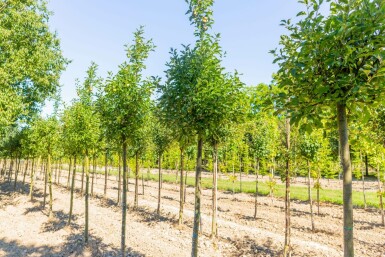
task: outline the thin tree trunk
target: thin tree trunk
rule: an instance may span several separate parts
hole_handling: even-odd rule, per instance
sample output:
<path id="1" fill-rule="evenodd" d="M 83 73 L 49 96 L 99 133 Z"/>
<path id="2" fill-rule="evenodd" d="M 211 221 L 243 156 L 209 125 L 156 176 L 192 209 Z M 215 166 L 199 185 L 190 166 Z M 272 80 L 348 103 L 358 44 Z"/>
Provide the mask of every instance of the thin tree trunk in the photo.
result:
<path id="1" fill-rule="evenodd" d="M 30 175 L 30 189 L 29 196 L 31 201 L 33 201 L 33 188 L 34 184 L 35 168 L 35 158 L 33 158 L 32 165 L 32 167 Z"/>
<path id="2" fill-rule="evenodd" d="M 94 194 L 94 182 L 96 174 L 96 157 L 94 154 L 93 159 L 93 166 L 92 175 L 91 190 L 91 196 L 95 195 Z"/>
<path id="3" fill-rule="evenodd" d="M 161 197 L 161 186 L 162 170 L 162 154 L 159 154 L 158 167 L 158 174 L 159 178 L 158 185 L 158 197 L 157 212 L 158 216 L 160 213 Z"/>
<path id="4" fill-rule="evenodd" d="M 126 227 L 126 223 L 127 203 L 127 144 L 125 138 L 123 138 L 123 151 L 122 155 L 123 163 L 123 185 L 122 206 L 122 221 L 121 242 L 121 249 L 122 257 L 125 257 L 125 253 Z"/>
<path id="5" fill-rule="evenodd" d="M 191 255 L 192 257 L 196 257 L 198 256 L 199 238 L 199 231 L 201 216 L 200 210 L 201 206 L 201 181 L 202 161 L 202 157 L 203 139 L 201 135 L 199 135 L 198 140 L 198 144 L 197 163 L 196 167 L 195 184 L 195 193 L 194 222 L 192 240 L 192 251 Z"/>
<path id="6" fill-rule="evenodd" d="M 81 185 L 81 195 L 83 195 L 84 183 L 85 167 L 85 161 L 83 158 L 82 165 L 82 170 Z"/>
<path id="7" fill-rule="evenodd" d="M 76 168 L 76 156 L 74 156 L 73 164 L 72 181 L 71 185 L 70 200 L 70 209 L 69 214 L 68 225 L 72 224 L 71 223 L 73 207 L 73 200 L 75 184 Z"/>
<path id="8" fill-rule="evenodd" d="M 20 161 L 20 157 L 16 159 L 17 164 L 16 166 L 15 175 L 14 188 L 12 189 L 16 190 L 17 184 L 17 180 L 19 171 Z"/>
<path id="9" fill-rule="evenodd" d="M 59 161 L 58 172 L 57 184 L 60 185 L 60 181 L 62 169 L 62 160 L 60 157 Z"/>
<path id="10" fill-rule="evenodd" d="M 368 157 L 366 153 L 365 155 L 365 166 L 366 176 L 369 176 L 369 172 L 368 161 Z"/>
<path id="11" fill-rule="evenodd" d="M 259 169 L 259 158 L 255 158 L 255 167 L 256 183 L 256 187 L 255 200 L 255 204 L 254 219 L 258 218 L 257 217 L 257 213 L 258 199 L 259 187 L 258 189 Z"/>
<path id="12" fill-rule="evenodd" d="M 285 239 L 283 255 L 284 257 L 291 256 L 291 223 L 290 202 L 290 149 L 290 120 L 288 117 L 286 120 L 286 148 L 288 152 L 288 154 L 286 162 L 286 181 L 285 202 Z"/>
<path id="13" fill-rule="evenodd" d="M 85 243 L 88 244 L 88 237 L 89 231 L 88 233 L 89 227 L 89 176 L 89 158 L 87 152 L 84 158 L 84 163 L 83 163 L 86 175 L 85 192 L 85 228 L 84 233 Z"/>
<path id="14" fill-rule="evenodd" d="M 107 197 L 107 182 L 108 170 L 107 165 L 108 167 L 108 161 L 107 156 L 108 158 L 107 154 L 108 154 L 106 149 L 105 156 L 105 174 L 104 189 L 104 197 Z"/>
<path id="15" fill-rule="evenodd" d="M 314 233 L 314 225 L 313 208 L 312 194 L 311 189 L 311 169 L 310 162 L 311 161 L 307 160 L 308 170 L 308 179 L 307 183 L 308 187 L 308 197 L 310 209 L 311 221 L 311 228 Z"/>
<path id="16" fill-rule="evenodd" d="M 25 168 L 23 176 L 23 186 L 25 183 L 25 181 L 29 165 L 29 159 L 28 157 L 25 164 Z"/>
<path id="17" fill-rule="evenodd" d="M 4 162 L 1 172 L 1 176 L 4 177 L 5 177 L 6 173 L 7 158 L 4 158 Z"/>
<path id="18" fill-rule="evenodd" d="M 184 187 L 184 194 L 183 203 L 187 202 L 186 201 L 187 191 L 187 181 L 188 173 L 187 168 L 185 172 Z"/>
<path id="19" fill-rule="evenodd" d="M 12 171 L 13 173 L 14 158 L 11 158 L 10 167 L 8 174 L 8 183 L 12 182 L 11 181 Z"/>
<path id="20" fill-rule="evenodd" d="M 240 172 L 239 170 L 240 174 L 240 193 L 242 193 L 242 174 L 243 164 L 241 158 L 240 159 Z"/>
<path id="21" fill-rule="evenodd" d="M 184 170 L 183 172 L 184 166 L 184 150 L 181 146 L 180 151 L 180 201 L 179 220 L 179 225 L 180 227 L 183 223 L 183 216 L 184 198 Z"/>
<path id="22" fill-rule="evenodd" d="M 139 152 L 136 152 L 135 157 L 135 186 L 134 203 L 134 208 L 138 208 L 138 188 L 139 172 Z"/>
<path id="23" fill-rule="evenodd" d="M 317 181 L 317 214 L 320 215 L 320 185 L 321 187 L 320 183 L 320 180 L 321 174 L 319 169 L 318 168 Z"/>
<path id="24" fill-rule="evenodd" d="M 360 151 L 361 162 L 361 166 L 362 186 L 363 195 L 364 203 L 364 209 L 367 209 L 366 197 L 365 186 L 365 180 L 364 169 L 362 167 L 362 156 Z M 366 159 L 367 161 L 367 156 L 365 159 L 365 164 L 367 164 Z"/>
<path id="25" fill-rule="evenodd" d="M 382 226 L 385 226 L 384 208 L 383 207 L 383 198 L 382 185 L 380 179 L 380 167 L 378 163 L 377 168 L 377 175 L 378 187 L 379 201 L 379 205 L 381 213 Z"/>
<path id="26" fill-rule="evenodd" d="M 47 161 L 47 169 L 46 167 L 48 177 L 49 191 L 49 218 L 51 219 L 54 217 L 53 212 L 53 199 L 52 182 L 52 177 L 51 160 L 51 156 L 52 155 L 48 154 Z"/>
<path id="27" fill-rule="evenodd" d="M 338 124 L 341 149 L 341 162 L 343 169 L 343 220 L 344 242 L 344 257 L 354 257 L 353 231 L 353 217 L 352 194 L 352 176 L 349 145 L 348 138 L 348 125 L 346 113 L 346 104 L 337 104 L 337 108 Z"/>
<path id="28" fill-rule="evenodd" d="M 72 163 L 72 158 L 70 158 L 70 162 L 68 171 L 67 182 L 67 189 L 69 189 L 70 185 L 70 179 L 71 175 L 70 177 L 71 173 Z"/>
<path id="29" fill-rule="evenodd" d="M 217 238 L 218 236 L 217 214 L 217 208 L 218 210 L 217 201 L 217 192 L 218 172 L 218 146 L 217 142 L 214 142 L 213 149 L 213 179 L 212 200 L 212 224 L 211 237 L 213 238 Z"/>
<path id="30" fill-rule="evenodd" d="M 119 175 L 118 182 L 118 194 L 117 205 L 119 205 L 121 196 L 121 154 L 119 151 L 118 156 L 118 177 Z"/>
<path id="31" fill-rule="evenodd" d="M 47 189 L 48 176 L 47 171 L 48 173 L 47 167 L 47 165 L 48 167 L 47 162 L 44 167 L 44 191 L 43 204 L 43 208 L 45 208 L 46 201 Z"/>

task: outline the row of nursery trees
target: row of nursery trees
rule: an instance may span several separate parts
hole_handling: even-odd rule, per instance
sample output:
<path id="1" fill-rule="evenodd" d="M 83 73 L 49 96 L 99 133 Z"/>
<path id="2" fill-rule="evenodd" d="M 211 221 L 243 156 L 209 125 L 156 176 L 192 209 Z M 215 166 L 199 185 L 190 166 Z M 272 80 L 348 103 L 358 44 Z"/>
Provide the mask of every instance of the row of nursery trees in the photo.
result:
<path id="1" fill-rule="evenodd" d="M 320 178 L 341 177 L 343 181 L 344 241 L 344 256 L 354 256 L 353 236 L 352 174 L 363 181 L 369 170 L 374 171 L 378 181 L 378 193 L 384 226 L 382 181 L 385 173 L 385 106 L 383 102 L 385 66 L 385 2 L 380 0 L 325 1 L 330 5 L 330 13 L 326 16 L 321 10 L 322 0 L 300 1 L 305 7 L 294 20 L 283 20 L 282 25 L 289 31 L 281 37 L 279 48 L 272 51 L 279 68 L 270 85 L 244 86 L 237 72 L 227 72 L 221 64 L 225 54 L 220 46 L 220 35 L 212 32 L 213 20 L 213 0 L 188 0 L 188 14 L 195 31 L 196 43 L 171 50 L 164 81 L 157 77 L 143 78 L 146 58 L 155 50 L 154 42 L 145 38 L 142 26 L 134 34 L 132 43 L 126 46 L 126 61 L 119 66 L 118 71 L 103 79 L 97 75 L 97 64 L 91 64 L 83 81 L 77 83 L 77 97 L 69 106 L 61 104 L 57 84 L 61 72 L 68 62 L 61 54 L 59 42 L 55 34 L 50 33 L 47 26 L 48 14 L 44 1 L 21 2 L 11 0 L 1 2 L 1 28 L 11 33 L 5 33 L 6 40 L 0 40 L 0 60 L 19 60 L 6 64 L 0 62 L 1 85 L 2 91 L 0 95 L 1 175 L 16 187 L 19 173 L 23 175 L 23 184 L 28 170 L 30 171 L 30 196 L 32 200 L 36 168 L 44 164 L 46 191 L 48 183 L 50 217 L 52 213 L 52 168 L 53 162 L 60 176 L 63 164 L 69 164 L 67 182 L 71 195 L 69 222 L 71 222 L 76 166 L 82 165 L 82 193 L 84 184 L 85 214 L 85 242 L 88 242 L 88 202 L 98 164 L 105 166 L 104 195 L 107 191 L 107 165 L 119 166 L 118 201 L 122 207 L 121 252 L 125 257 L 127 190 L 130 170 L 134 177 L 134 208 L 138 207 L 140 168 L 159 167 L 159 188 L 157 213 L 161 211 L 161 193 L 162 167 L 177 170 L 180 174 L 180 207 L 179 224 L 183 224 L 183 211 L 187 171 L 195 169 L 195 205 L 192 242 L 192 256 L 197 256 L 201 209 L 201 173 L 206 170 L 212 173 L 212 238 L 217 238 L 217 193 L 218 173 L 229 173 L 230 180 L 242 179 L 242 173 L 256 174 L 255 217 L 257 213 L 259 175 L 270 175 L 268 183 L 272 195 L 275 183 L 274 175 L 279 175 L 286 185 L 286 219 L 284 256 L 291 256 L 290 231 L 290 178 L 297 176 L 307 176 L 310 210 L 313 218 L 311 178 L 317 179 L 313 186 L 318 192 L 321 187 Z M 48 96 L 56 99 L 53 114 L 44 118 L 39 115 L 40 106 Z M 27 23 L 31 25 L 24 31 L 15 29 Z M 30 14 L 19 17 L 19 13 Z"/>

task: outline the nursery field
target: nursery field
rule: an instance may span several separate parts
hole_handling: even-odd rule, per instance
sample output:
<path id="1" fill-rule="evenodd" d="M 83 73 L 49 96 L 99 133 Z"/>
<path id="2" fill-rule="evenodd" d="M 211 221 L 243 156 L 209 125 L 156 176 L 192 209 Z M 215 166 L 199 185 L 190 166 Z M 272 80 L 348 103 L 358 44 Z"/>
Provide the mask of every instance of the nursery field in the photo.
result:
<path id="1" fill-rule="evenodd" d="M 12 257 L 27 256 L 120 256 L 121 206 L 117 205 L 117 178 L 111 174 L 108 178 L 107 198 L 103 196 L 104 178 L 101 173 L 95 177 L 94 194 L 89 203 L 89 244 L 85 244 L 83 238 L 84 216 L 84 200 L 81 194 L 81 173 L 77 173 L 72 225 L 67 226 L 70 197 L 69 191 L 66 187 L 66 172 L 62 172 L 59 183 L 53 186 L 53 218 L 48 218 L 48 205 L 43 208 L 44 178 L 37 173 L 33 202 L 28 199 L 29 187 L 27 175 L 26 185 L 18 182 L 16 192 L 13 188 L 14 184 L 2 179 L 0 183 L 1 202 L 0 213 L 0 256 Z M 205 188 L 202 192 L 202 238 L 199 249 L 201 256 L 280 256 L 283 247 L 285 214 L 284 209 L 284 202 L 281 198 L 259 197 L 257 219 L 253 219 L 254 207 L 254 198 L 253 194 L 239 193 L 232 194 L 231 190 L 218 192 L 218 240 L 210 240 L 212 191 Z M 189 256 L 191 249 L 191 237 L 194 203 L 194 188 L 189 186 L 187 191 L 184 214 L 185 221 L 182 226 L 178 226 L 179 190 L 178 185 L 170 182 L 164 182 L 162 187 L 161 210 L 160 215 L 156 214 L 158 187 L 158 182 L 150 180 L 139 185 L 139 208 L 133 209 L 133 184 L 129 184 L 127 222 L 127 256 Z M 292 208 L 292 234 L 293 256 L 339 256 L 343 255 L 341 226 L 342 222 L 342 206 L 328 203 L 320 203 L 320 214 L 314 216 L 315 232 L 311 231 L 309 207 L 306 201 L 293 200 L 291 204 Z M 385 252 L 384 239 L 384 228 L 380 226 L 380 216 L 378 210 L 373 208 L 354 208 L 355 249 L 357 256 L 383 256 Z M 171 174 L 164 174 L 164 181 L 176 178 Z M 300 182 L 292 187 L 300 186 Z"/>

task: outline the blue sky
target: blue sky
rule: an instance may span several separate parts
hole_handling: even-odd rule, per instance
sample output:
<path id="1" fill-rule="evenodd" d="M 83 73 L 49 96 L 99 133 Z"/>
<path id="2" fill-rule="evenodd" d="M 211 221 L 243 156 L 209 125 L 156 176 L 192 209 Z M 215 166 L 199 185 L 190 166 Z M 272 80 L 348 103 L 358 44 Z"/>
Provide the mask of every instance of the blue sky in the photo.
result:
<path id="1" fill-rule="evenodd" d="M 169 58 L 170 47 L 179 48 L 181 44 L 194 43 L 193 29 L 185 13 L 188 7 L 184 0 L 64 0 L 50 0 L 48 7 L 54 13 L 49 22 L 51 29 L 57 32 L 60 39 L 63 52 L 66 58 L 72 60 L 61 77 L 62 93 L 63 100 L 67 103 L 76 96 L 75 83 L 76 78 L 83 80 L 86 71 L 92 60 L 99 65 L 99 75 L 105 78 L 108 71 L 116 72 L 118 65 L 125 60 L 124 45 L 132 41 L 132 32 L 141 25 L 145 25 L 145 34 L 147 38 L 152 38 L 157 47 L 148 60 L 145 75 L 154 75 L 163 76 L 165 65 Z M 248 85 L 254 85 L 262 82 L 269 83 L 276 66 L 272 64 L 273 56 L 267 52 L 278 46 L 279 38 L 285 31 L 279 26 L 280 20 L 295 17 L 302 7 L 294 0 L 216 0 L 214 7 L 214 16 L 215 24 L 212 31 L 221 34 L 221 44 L 227 55 L 222 64 L 230 71 L 237 69 L 242 75 L 242 80 Z"/>

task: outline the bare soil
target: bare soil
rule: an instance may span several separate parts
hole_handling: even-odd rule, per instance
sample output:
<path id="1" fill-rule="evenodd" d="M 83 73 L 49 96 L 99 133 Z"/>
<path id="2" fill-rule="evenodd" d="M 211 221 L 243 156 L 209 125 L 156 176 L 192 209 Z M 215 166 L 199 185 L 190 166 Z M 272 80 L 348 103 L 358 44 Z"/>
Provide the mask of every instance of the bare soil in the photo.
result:
<path id="1" fill-rule="evenodd" d="M 104 178 L 99 175 L 94 186 L 95 195 L 90 199 L 90 242 L 86 246 L 83 240 L 84 216 L 84 197 L 80 194 L 81 176 L 77 174 L 76 186 L 77 190 L 74 200 L 74 219 L 71 225 L 67 226 L 70 196 L 66 186 L 67 180 L 63 171 L 60 184 L 53 187 L 54 201 L 53 207 L 55 219 L 48 219 L 48 205 L 42 207 L 44 187 L 43 181 L 37 179 L 34 202 L 29 201 L 28 194 L 29 189 L 28 185 L 17 184 L 17 190 L 13 192 L 13 183 L 0 180 L 0 256 L 12 257 L 27 256 L 35 257 L 61 256 L 65 257 L 90 256 L 120 256 L 121 208 L 117 203 L 117 182 L 114 176 L 109 176 L 107 197 L 103 197 Z M 253 219 L 254 209 L 254 196 L 246 194 L 233 194 L 226 192 L 219 192 L 218 211 L 219 236 L 218 240 L 210 240 L 211 218 L 211 190 L 203 190 L 202 217 L 202 234 L 200 238 L 200 256 L 279 256 L 283 247 L 284 237 L 284 202 L 278 198 L 273 201 L 268 197 L 258 197 L 258 219 Z M 162 196 L 162 208 L 161 215 L 156 215 L 158 182 L 144 182 L 144 195 L 140 184 L 139 208 L 135 210 L 131 208 L 134 199 L 133 192 L 134 186 L 131 178 L 128 192 L 129 208 L 127 215 L 127 256 L 169 256 L 173 257 L 190 256 L 194 200 L 194 188 L 188 187 L 184 215 L 185 223 L 182 227 L 178 227 L 179 197 L 179 185 L 163 183 Z M 309 208 L 308 202 L 292 201 L 292 232 L 293 256 L 342 256 L 342 206 L 321 203 L 319 215 L 315 215 L 315 232 L 311 231 Z M 354 209 L 355 228 L 355 256 L 385 256 L 385 228 L 380 226 L 381 218 L 377 210 Z"/>

